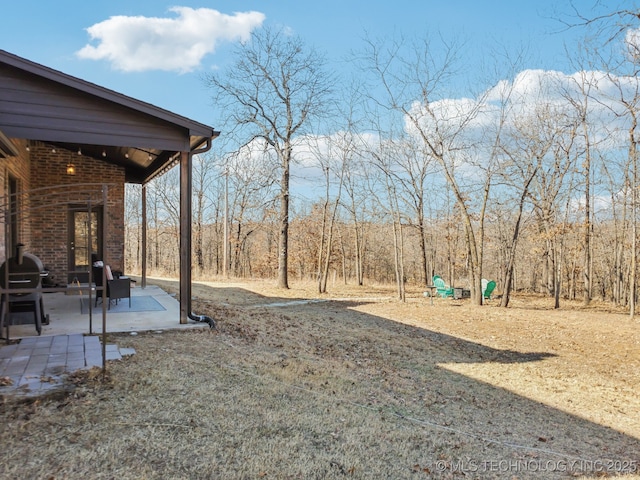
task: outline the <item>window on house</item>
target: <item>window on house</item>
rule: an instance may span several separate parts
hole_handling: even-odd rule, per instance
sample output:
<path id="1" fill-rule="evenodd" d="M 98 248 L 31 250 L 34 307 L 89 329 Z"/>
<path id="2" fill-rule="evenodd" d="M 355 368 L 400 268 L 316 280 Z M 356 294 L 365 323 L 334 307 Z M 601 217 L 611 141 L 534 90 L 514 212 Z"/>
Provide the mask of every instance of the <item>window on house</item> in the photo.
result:
<path id="1" fill-rule="evenodd" d="M 18 181 L 15 177 L 9 176 L 8 182 L 9 204 L 9 232 L 8 239 L 9 243 L 7 246 L 7 255 L 8 257 L 12 256 L 16 246 L 19 242 L 19 210 L 18 187 Z"/>

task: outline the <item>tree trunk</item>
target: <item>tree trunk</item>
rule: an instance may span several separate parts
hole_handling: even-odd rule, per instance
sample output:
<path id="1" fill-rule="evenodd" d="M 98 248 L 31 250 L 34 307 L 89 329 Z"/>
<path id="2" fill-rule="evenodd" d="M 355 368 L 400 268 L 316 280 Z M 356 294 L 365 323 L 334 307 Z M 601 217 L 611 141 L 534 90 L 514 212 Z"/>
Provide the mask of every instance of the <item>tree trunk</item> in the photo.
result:
<path id="1" fill-rule="evenodd" d="M 632 194 L 632 229 L 631 236 L 632 234 L 631 255 L 630 275 L 629 288 L 629 314 L 632 319 L 635 315 L 636 291 L 637 256 L 637 211 L 636 174 L 636 168 L 634 164 L 634 182 Z"/>
<path id="2" fill-rule="evenodd" d="M 326 195 L 322 212 L 322 219 L 320 237 L 317 256 L 317 271 L 318 293 L 326 293 L 326 283 L 325 273 L 323 269 L 324 264 L 323 259 L 325 243 L 325 237 L 327 225 L 329 194 L 329 183 L 328 172 L 327 170 Z"/>
<path id="3" fill-rule="evenodd" d="M 562 241 L 559 248 L 558 248 L 556 239 L 552 255 L 554 259 L 553 263 L 554 279 L 554 309 L 560 309 L 561 278 L 561 268 L 562 246 Z"/>
<path id="4" fill-rule="evenodd" d="M 420 215 L 419 223 L 418 227 L 420 236 L 419 243 L 420 241 L 421 263 L 421 274 L 424 286 L 430 285 L 431 281 L 428 273 L 427 250 L 427 246 L 425 236 L 425 231 L 424 218 Z"/>
<path id="5" fill-rule="evenodd" d="M 402 238 L 402 229 L 401 224 L 394 219 L 393 223 L 394 253 L 394 259 L 396 278 L 398 298 L 404 302 L 406 298 L 405 293 L 405 284 L 403 260 L 402 245 L 403 245 Z"/>
<path id="6" fill-rule="evenodd" d="M 525 200 L 527 196 L 529 186 L 535 176 L 536 172 L 534 171 L 525 184 L 523 188 L 518 207 L 518 212 L 509 249 L 508 258 L 503 284 L 504 293 L 503 294 L 500 305 L 502 307 L 507 307 L 509 303 L 511 290 L 513 283 L 513 275 L 515 266 L 516 252 Z"/>
<path id="7" fill-rule="evenodd" d="M 355 265 L 356 281 L 358 286 L 363 286 L 363 277 L 362 268 L 363 264 L 362 259 L 362 248 L 360 234 L 358 226 L 357 220 L 354 215 L 354 231 Z"/>
<path id="8" fill-rule="evenodd" d="M 283 159 L 281 183 L 280 208 L 280 224 L 278 250 L 278 276 L 277 285 L 281 288 L 288 289 L 288 241 L 289 219 L 289 170 L 290 154 L 291 148 L 289 147 L 285 158 Z"/>
<path id="9" fill-rule="evenodd" d="M 590 200 L 590 176 L 591 164 L 589 140 L 586 123 L 583 123 L 585 142 L 586 142 L 585 163 L 585 207 L 584 230 L 584 253 L 583 276 L 583 304 L 588 305 L 591 300 L 592 279 L 591 266 L 591 223 Z"/>

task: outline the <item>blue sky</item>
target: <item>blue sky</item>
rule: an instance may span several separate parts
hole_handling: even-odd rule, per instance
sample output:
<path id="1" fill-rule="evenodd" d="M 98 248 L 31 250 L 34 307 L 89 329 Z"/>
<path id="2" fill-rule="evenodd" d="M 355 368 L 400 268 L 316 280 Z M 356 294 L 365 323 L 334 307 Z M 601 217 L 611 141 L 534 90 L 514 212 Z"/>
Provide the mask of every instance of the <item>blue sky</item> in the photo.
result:
<path id="1" fill-rule="evenodd" d="M 557 18 L 568 18 L 573 12 L 569 0 L 418 0 L 372 1 L 326 0 L 322 2 L 304 2 L 287 0 L 249 1 L 179 0 L 167 3 L 161 0 L 60 0 L 56 1 L 22 0 L 2 3 L 3 21 L 0 30 L 0 48 L 33 61 L 153 104 L 215 127 L 216 116 L 202 79 L 203 73 L 225 65 L 230 47 L 252 29 L 265 25 L 285 27 L 297 33 L 309 44 L 326 54 L 327 60 L 339 71 L 350 51 L 361 49 L 363 36 L 384 37 L 400 33 L 407 36 L 441 35 L 466 41 L 466 52 L 469 58 L 480 58 L 500 45 L 515 49 L 521 46 L 529 49 L 526 68 L 556 69 L 569 73 L 564 53 L 565 43 L 570 45 L 585 32 L 563 29 Z M 147 68 L 140 58 L 132 58 L 136 45 L 152 36 L 156 32 L 150 47 L 151 65 L 164 65 L 165 70 Z M 205 53 L 187 62 L 187 53 L 181 54 L 182 66 L 170 63 L 172 49 L 186 52 L 191 43 L 200 45 Z M 576 0 L 582 13 L 589 14 L 596 0 Z M 140 71 L 128 71 L 131 65 L 138 65 Z M 112 53 L 100 53 L 99 47 Z M 91 38 L 92 31 L 99 36 Z"/>

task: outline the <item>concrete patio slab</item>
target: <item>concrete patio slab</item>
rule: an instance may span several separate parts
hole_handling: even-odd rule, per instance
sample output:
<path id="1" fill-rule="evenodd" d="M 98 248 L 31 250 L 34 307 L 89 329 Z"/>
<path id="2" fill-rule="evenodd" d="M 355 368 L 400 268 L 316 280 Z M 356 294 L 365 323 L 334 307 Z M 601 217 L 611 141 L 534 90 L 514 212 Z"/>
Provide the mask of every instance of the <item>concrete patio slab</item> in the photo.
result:
<path id="1" fill-rule="evenodd" d="M 162 306 L 164 310 L 156 311 L 129 311 L 125 308 L 119 308 L 120 312 L 113 312 L 106 309 L 106 332 L 137 332 L 176 329 L 209 328 L 206 323 L 196 322 L 191 321 L 187 324 L 180 324 L 180 306 L 175 297 L 170 295 L 158 287 L 153 285 L 143 288 L 136 287 L 131 289 L 131 296 L 150 296 Z M 102 308 L 97 315 L 92 309 L 91 313 L 81 311 L 81 297 L 88 301 L 88 295 L 82 296 L 61 292 L 44 294 L 43 299 L 45 314 L 49 315 L 50 320 L 49 325 L 43 325 L 41 338 L 49 338 L 55 336 L 78 334 L 82 335 L 102 333 Z M 16 339 L 38 337 L 34 323 L 20 325 L 11 325 L 9 333 L 10 339 Z M 41 345 L 48 347 L 45 339 Z M 4 337 L 6 332 L 0 333 Z"/>
<path id="2" fill-rule="evenodd" d="M 43 294 L 44 311 L 50 318 L 49 325 L 42 325 L 42 334 L 38 336 L 34 324 L 10 325 L 9 336 L 11 343 L 7 344 L 6 340 L 0 340 L 0 398 L 31 398 L 64 390 L 66 376 L 79 370 L 103 366 L 101 339 L 103 316 L 81 311 L 81 296 L 62 293 Z M 194 322 L 180 324 L 179 301 L 155 285 L 144 288 L 132 288 L 131 296 L 152 296 L 164 309 L 151 311 L 129 311 L 121 306 L 118 312 L 106 310 L 106 333 L 129 333 L 149 331 L 158 332 L 166 330 L 210 328 L 206 323 Z M 136 353 L 132 348 L 120 349 L 117 345 L 108 344 L 105 348 L 107 361 L 116 361 Z"/>

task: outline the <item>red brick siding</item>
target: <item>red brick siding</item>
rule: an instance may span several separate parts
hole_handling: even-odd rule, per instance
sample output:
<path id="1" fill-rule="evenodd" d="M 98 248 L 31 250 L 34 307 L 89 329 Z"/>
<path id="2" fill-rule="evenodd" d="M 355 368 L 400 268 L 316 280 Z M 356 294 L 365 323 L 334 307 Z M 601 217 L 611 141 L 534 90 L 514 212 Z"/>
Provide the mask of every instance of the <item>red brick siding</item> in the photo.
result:
<path id="1" fill-rule="evenodd" d="M 101 185 L 107 185 L 106 235 L 104 248 L 104 259 L 116 270 L 122 270 L 124 259 L 124 187 L 125 173 L 123 168 L 109 163 L 82 156 L 77 153 L 57 148 L 41 143 L 34 142 L 31 146 L 31 189 L 32 199 L 31 220 L 32 236 L 26 250 L 38 256 L 55 277 L 57 281 L 65 282 L 67 278 L 68 262 L 68 249 L 69 210 L 72 205 L 85 205 L 90 201 L 93 207 L 103 204 Z M 74 163 L 76 171 L 74 176 L 67 175 L 66 168 L 68 163 Z"/>
<path id="2" fill-rule="evenodd" d="M 8 212 L 9 177 L 17 179 L 18 189 L 18 210 L 19 214 L 18 223 L 19 227 L 18 236 L 18 240 L 23 243 L 28 244 L 31 238 L 31 230 L 27 212 L 29 208 L 29 204 L 28 197 L 25 197 L 24 192 L 28 191 L 30 187 L 29 153 L 26 149 L 28 143 L 24 140 L 12 139 L 13 143 L 18 147 L 19 156 L 0 160 L 0 177 L 0 190 L 2 210 L 0 217 L 0 262 L 4 262 L 7 256 L 12 256 L 14 252 L 5 252 L 5 239 L 6 215 Z"/>

